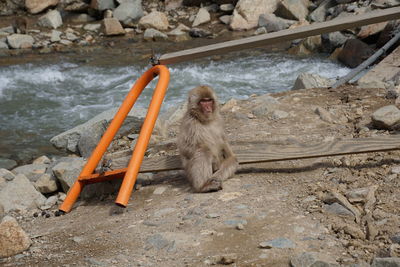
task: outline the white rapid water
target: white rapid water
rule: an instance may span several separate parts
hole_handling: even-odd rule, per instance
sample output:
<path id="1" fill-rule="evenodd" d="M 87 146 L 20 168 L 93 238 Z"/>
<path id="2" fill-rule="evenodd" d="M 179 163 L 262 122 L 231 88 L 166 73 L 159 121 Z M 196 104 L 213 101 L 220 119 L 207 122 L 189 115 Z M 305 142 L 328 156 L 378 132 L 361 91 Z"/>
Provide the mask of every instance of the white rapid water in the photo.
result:
<path id="1" fill-rule="evenodd" d="M 119 106 L 134 82 L 147 68 L 137 66 L 97 67 L 67 63 L 60 63 L 56 65 L 42 64 L 29 64 L 0 67 L 0 157 L 24 158 L 19 153 L 38 155 L 51 152 L 50 138 L 87 120 L 105 110 Z M 211 85 L 217 92 L 221 100 L 225 101 L 231 98 L 244 99 L 253 94 L 261 94 L 289 90 L 300 73 L 305 72 L 316 73 L 322 76 L 333 78 L 342 76 L 348 73 L 349 69 L 322 57 L 314 57 L 302 58 L 280 54 L 261 54 L 249 56 L 240 55 L 234 58 L 204 63 L 188 63 L 170 66 L 171 80 L 165 101 L 163 106 L 163 110 L 184 100 L 189 89 L 201 84 Z M 156 81 L 154 80 L 139 99 L 137 105 L 147 108 Z"/>

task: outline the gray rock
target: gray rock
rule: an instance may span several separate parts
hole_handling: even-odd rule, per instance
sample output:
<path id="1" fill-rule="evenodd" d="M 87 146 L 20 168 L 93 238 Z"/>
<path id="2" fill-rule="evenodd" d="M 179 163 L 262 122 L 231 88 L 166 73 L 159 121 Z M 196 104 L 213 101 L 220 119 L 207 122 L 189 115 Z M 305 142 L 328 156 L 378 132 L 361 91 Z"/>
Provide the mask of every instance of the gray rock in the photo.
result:
<path id="1" fill-rule="evenodd" d="M 327 12 L 328 9 L 336 5 L 336 0 L 324 0 L 318 7 L 318 8 L 313 11 L 309 16 L 309 18 L 313 21 L 317 22 L 321 22 L 325 21 L 326 16 Z"/>
<path id="2" fill-rule="evenodd" d="M 102 28 L 105 35 L 108 36 L 123 35 L 126 33 L 118 19 L 114 18 L 104 18 L 102 22 Z"/>
<path id="3" fill-rule="evenodd" d="M 154 190 L 153 194 L 158 195 L 159 195 L 163 194 L 166 190 L 168 188 L 164 187 L 158 187 Z"/>
<path id="4" fill-rule="evenodd" d="M 333 123 L 333 121 L 331 113 L 327 110 L 321 107 L 317 107 L 314 112 L 319 116 L 321 120 L 326 122 L 329 123 Z"/>
<path id="5" fill-rule="evenodd" d="M 38 19 L 38 25 L 43 27 L 56 29 L 57 28 L 61 26 L 63 24 L 61 15 L 60 14 L 57 10 L 51 10 L 46 14 Z"/>
<path id="6" fill-rule="evenodd" d="M 39 178 L 42 175 L 46 172 L 48 165 L 44 164 L 31 164 L 27 165 L 24 165 L 16 168 L 11 171 L 15 174 L 22 174 L 26 176 L 31 182 L 36 182 Z"/>
<path id="7" fill-rule="evenodd" d="M 46 156 L 40 156 L 40 157 L 36 159 L 31 163 L 36 164 L 50 164 L 51 162 L 51 160 Z"/>
<path id="8" fill-rule="evenodd" d="M 295 21 L 291 20 L 284 19 L 276 16 L 277 15 L 271 14 L 261 14 L 258 21 L 258 26 L 261 27 L 265 27 L 268 32 L 273 32 L 282 30 L 286 29 L 291 25 L 295 23 Z"/>
<path id="9" fill-rule="evenodd" d="M 133 22 L 138 20 L 144 15 L 141 0 L 131 0 L 123 2 L 114 10 L 113 16 L 125 25 L 128 25 Z"/>
<path id="10" fill-rule="evenodd" d="M 6 35 L 11 34 L 15 33 L 14 32 L 14 30 L 12 26 L 8 26 L 6 27 L 0 28 L 0 33 L 6 33 Z"/>
<path id="11" fill-rule="evenodd" d="M 224 221 L 224 224 L 231 226 L 237 227 L 239 225 L 243 225 L 241 226 L 247 225 L 247 220 L 241 219 L 231 219 L 233 220 L 228 220 Z"/>
<path id="12" fill-rule="evenodd" d="M 0 224 L 0 258 L 13 256 L 26 250 L 30 247 L 31 241 L 29 237 L 23 229 L 19 225 L 17 221 L 13 217 L 7 216 L 3 218 Z"/>
<path id="13" fill-rule="evenodd" d="M 397 233 L 390 237 L 390 238 L 392 241 L 393 242 L 399 244 L 400 244 L 400 232 Z"/>
<path id="14" fill-rule="evenodd" d="M 74 15 L 70 18 L 71 22 L 76 23 L 85 23 L 95 21 L 95 18 L 94 18 L 87 14 L 76 14 Z"/>
<path id="15" fill-rule="evenodd" d="M 258 35 L 267 33 L 268 32 L 266 28 L 264 27 L 261 27 L 257 28 L 257 29 L 254 33 L 254 35 Z"/>
<path id="16" fill-rule="evenodd" d="M 394 105 L 390 105 L 381 108 L 377 110 L 372 114 L 371 118 L 374 125 L 378 128 L 387 129 L 391 129 L 397 125 L 400 121 L 400 110 Z"/>
<path id="17" fill-rule="evenodd" d="M 48 198 L 47 199 L 44 204 L 45 206 L 49 206 L 51 207 L 57 204 L 58 198 L 58 196 L 54 195 L 52 196 L 51 196 Z"/>
<path id="18" fill-rule="evenodd" d="M 2 168 L 0 170 L 0 178 L 3 178 L 5 182 L 6 181 L 12 181 L 15 177 L 15 175 L 10 171 L 6 169 Z"/>
<path id="19" fill-rule="evenodd" d="M 42 11 L 50 7 L 56 6 L 59 2 L 59 0 L 40 0 L 42 1 L 34 0 L 25 0 L 25 6 L 29 13 L 34 14 L 40 13 Z"/>
<path id="20" fill-rule="evenodd" d="M 330 213 L 341 216 L 350 217 L 354 217 L 354 214 L 343 206 L 338 203 L 335 202 L 335 203 L 329 205 L 325 205 L 324 209 L 329 213 Z"/>
<path id="21" fill-rule="evenodd" d="M 274 13 L 278 16 L 284 18 L 294 20 L 305 20 L 308 14 L 308 8 L 305 1 L 304 1 L 283 0 L 279 2 L 277 9 Z"/>
<path id="22" fill-rule="evenodd" d="M 62 188 L 64 192 L 68 192 L 69 188 L 71 187 L 78 177 L 86 161 L 82 158 L 61 158 L 52 169 L 53 173 L 60 183 Z"/>
<path id="23" fill-rule="evenodd" d="M 334 81 L 316 74 L 308 73 L 301 73 L 296 80 L 291 90 L 305 89 L 326 87 L 330 87 L 333 83 Z"/>
<path id="24" fill-rule="evenodd" d="M 40 193 L 45 194 L 52 193 L 58 191 L 58 185 L 57 180 L 53 175 L 46 173 L 42 175 L 41 175 L 35 183 L 34 185 L 35 187 Z"/>
<path id="25" fill-rule="evenodd" d="M 204 8 L 200 8 L 197 14 L 193 23 L 192 27 L 196 27 L 202 24 L 209 22 L 211 19 L 210 13 Z"/>
<path id="26" fill-rule="evenodd" d="M 152 28 L 149 28 L 145 30 L 144 35 L 144 39 L 147 41 L 155 41 L 168 40 L 168 35 L 161 32 L 157 30 Z"/>
<path id="27" fill-rule="evenodd" d="M 71 32 L 67 32 L 65 36 L 68 40 L 73 42 L 74 41 L 78 40 L 79 38 L 78 36 Z"/>
<path id="28" fill-rule="evenodd" d="M 79 153 L 80 149 L 84 151 L 88 151 L 88 149 L 83 147 L 83 143 L 81 149 L 78 145 L 80 139 L 82 135 L 92 136 L 93 138 L 90 144 L 97 144 L 99 140 L 99 136 L 102 136 L 115 114 L 118 110 L 118 108 L 115 108 L 105 111 L 88 121 L 54 137 L 50 141 L 56 148 L 68 151 L 75 153 Z M 138 131 L 142 124 L 144 117 L 147 111 L 143 109 L 134 108 L 128 115 L 116 136 L 120 136 L 127 135 L 134 130 Z"/>
<path id="29" fill-rule="evenodd" d="M 389 258 L 375 258 L 372 263 L 371 266 L 372 267 L 400 267 L 400 258 L 396 257 L 393 257 Z"/>
<path id="30" fill-rule="evenodd" d="M 114 0 L 92 0 L 91 3 L 91 7 L 99 11 L 103 11 L 108 9 L 112 9 L 111 10 L 115 8 Z"/>
<path id="31" fill-rule="evenodd" d="M 222 15 L 224 16 L 220 16 L 219 19 L 222 23 L 227 25 L 230 24 L 232 17 L 231 15 Z"/>
<path id="32" fill-rule="evenodd" d="M 17 162 L 15 160 L 9 159 L 0 158 L 0 168 L 4 168 L 5 169 L 10 170 L 16 166 L 17 166 Z"/>
<path id="33" fill-rule="evenodd" d="M 233 4 L 227 3 L 229 4 L 224 4 L 220 5 L 219 9 L 223 12 L 232 12 L 234 10 L 235 6 Z"/>
<path id="34" fill-rule="evenodd" d="M 176 211 L 176 209 L 174 208 L 165 208 L 163 209 L 162 209 L 158 211 L 157 210 L 154 214 L 155 217 L 161 217 L 167 215 Z"/>
<path id="35" fill-rule="evenodd" d="M 292 258 L 290 262 L 292 267 L 339 267 L 340 265 L 336 263 L 336 261 L 328 256 L 329 255 L 324 255 L 319 253 L 313 252 L 305 252 Z"/>
<path id="36" fill-rule="evenodd" d="M 7 212 L 14 209 L 19 210 L 25 210 L 30 208 L 34 208 L 42 206 L 46 199 L 42 194 L 38 192 L 27 178 L 23 174 L 19 174 L 11 181 L 6 182 L 4 186 L 0 187 L 0 202 L 4 207 L 5 211 Z"/>
<path id="37" fill-rule="evenodd" d="M 262 241 L 259 245 L 260 248 L 295 248 L 296 246 L 290 239 L 284 238 L 277 238 L 275 239 L 263 242 Z"/>
<path id="38" fill-rule="evenodd" d="M 57 42 L 61 41 L 60 35 L 61 37 L 62 32 L 56 30 L 52 30 L 50 40 L 52 42 Z"/>
<path id="39" fill-rule="evenodd" d="M 96 32 L 96 31 L 100 30 L 101 26 L 101 24 L 96 23 L 94 24 L 86 24 L 84 27 L 83 26 L 84 30 Z"/>
<path id="40" fill-rule="evenodd" d="M 154 28 L 161 31 L 168 30 L 169 24 L 167 16 L 163 13 L 158 11 L 154 11 L 147 15 L 142 17 L 139 21 L 139 26 L 146 29 L 150 28 Z"/>
<path id="41" fill-rule="evenodd" d="M 34 44 L 34 40 L 32 36 L 24 34 L 14 34 L 7 36 L 7 42 L 10 47 L 11 48 L 15 49 L 26 48 L 30 48 Z"/>
<path id="42" fill-rule="evenodd" d="M 321 35 L 322 48 L 323 52 L 330 53 L 331 53 L 337 48 L 342 46 L 349 38 L 340 32 L 336 31 L 337 32 L 333 32 L 324 34 Z"/>
<path id="43" fill-rule="evenodd" d="M 9 49 L 9 48 L 6 42 L 0 41 L 0 49 Z"/>

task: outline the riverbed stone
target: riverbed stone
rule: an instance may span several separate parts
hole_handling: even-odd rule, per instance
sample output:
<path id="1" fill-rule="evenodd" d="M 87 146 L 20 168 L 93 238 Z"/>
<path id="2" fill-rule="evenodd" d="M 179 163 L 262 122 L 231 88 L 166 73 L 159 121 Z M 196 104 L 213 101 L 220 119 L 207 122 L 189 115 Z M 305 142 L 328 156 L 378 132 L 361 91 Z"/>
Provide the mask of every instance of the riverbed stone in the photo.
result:
<path id="1" fill-rule="evenodd" d="M 163 31 L 168 29 L 169 25 L 168 19 L 166 15 L 163 13 L 158 11 L 154 11 L 149 14 L 145 16 L 142 17 L 139 21 L 139 26 L 146 29 L 149 28 L 155 28 L 155 29 Z"/>
<path id="2" fill-rule="evenodd" d="M 25 175 L 21 174 L 17 174 L 12 181 L 7 181 L 4 186 L 0 187 L 0 202 L 4 207 L 5 211 L 7 212 L 14 209 L 19 210 L 26 210 L 26 209 L 39 207 L 45 202 L 45 197 L 41 193 L 36 190 L 32 184 Z"/>
<path id="3" fill-rule="evenodd" d="M 231 21 L 232 17 L 232 15 L 224 15 L 220 17 L 219 16 L 219 20 L 224 24 L 229 25 Z"/>
<path id="4" fill-rule="evenodd" d="M 30 164 L 26 165 L 20 166 L 12 170 L 13 173 L 17 175 L 19 174 L 23 174 L 24 175 L 32 182 L 36 182 L 40 176 L 46 172 L 48 165 L 46 164 Z"/>
<path id="5" fill-rule="evenodd" d="M 69 1 L 66 3 L 65 4 L 64 10 L 70 12 L 78 13 L 79 12 L 87 12 L 89 7 L 90 7 L 89 4 L 83 1 L 78 1 L 74 0 L 76 1 Z M 72 20 L 77 17 L 80 17 L 80 15 L 88 15 L 86 14 L 77 14 L 71 18 Z M 83 16 L 81 18 L 85 17 L 87 16 Z"/>
<path id="6" fill-rule="evenodd" d="M 316 107 L 314 111 L 319 117 L 322 121 L 324 121 L 328 123 L 333 123 L 334 121 L 332 117 L 332 115 L 329 111 L 322 107 Z"/>
<path id="7" fill-rule="evenodd" d="M 107 36 L 123 35 L 126 33 L 118 19 L 114 18 L 104 18 L 102 22 L 102 26 L 104 34 Z"/>
<path id="8" fill-rule="evenodd" d="M 103 11 L 108 9 L 112 9 L 111 10 L 115 8 L 115 5 L 114 0 L 91 0 L 90 7 L 94 9 L 99 11 Z"/>
<path id="9" fill-rule="evenodd" d="M 96 32 L 101 29 L 101 24 L 97 23 L 93 23 L 91 24 L 87 24 L 83 27 L 84 29 L 84 30 Z"/>
<path id="10" fill-rule="evenodd" d="M 53 173 L 60 183 L 63 191 L 66 193 L 76 180 L 80 173 L 83 167 L 86 162 L 83 158 L 75 157 L 65 157 L 60 159 L 52 169 Z"/>
<path id="11" fill-rule="evenodd" d="M 9 47 L 6 42 L 2 41 L 0 41 L 0 49 L 9 49 Z"/>
<path id="12" fill-rule="evenodd" d="M 10 47 L 14 49 L 26 48 L 30 48 L 34 44 L 34 40 L 32 36 L 25 34 L 13 34 L 8 36 L 7 37 L 7 42 Z"/>
<path id="13" fill-rule="evenodd" d="M 43 27 L 56 29 L 57 28 L 61 26 L 63 24 L 61 15 L 59 11 L 55 10 L 50 10 L 43 16 L 38 19 L 38 25 Z"/>
<path id="14" fill-rule="evenodd" d="M 365 43 L 360 40 L 356 39 L 348 39 L 344 45 L 342 50 L 341 51 L 338 56 L 338 60 L 347 66 L 351 68 L 355 68 L 356 67 L 364 61 L 368 59 L 374 52 L 375 51 L 371 48 Z"/>
<path id="15" fill-rule="evenodd" d="M 15 178 L 15 174 L 8 170 L 7 169 L 1 168 L 0 171 L 0 178 L 4 179 L 4 181 L 11 181 Z"/>
<path id="16" fill-rule="evenodd" d="M 390 257 L 386 258 L 375 258 L 372 263 L 371 266 L 372 267 L 400 267 L 400 258 L 398 257 Z"/>
<path id="17" fill-rule="evenodd" d="M 234 10 L 232 19 L 230 25 L 231 29 L 236 30 L 248 30 L 257 27 L 258 23 L 259 16 L 262 14 L 271 14 L 276 10 L 278 1 L 272 0 L 239 0 Z"/>
<path id="18" fill-rule="evenodd" d="M 321 35 L 322 51 L 327 53 L 331 53 L 337 48 L 342 46 L 349 38 L 340 32 L 336 31 L 338 32 L 334 32 L 323 34 Z"/>
<path id="19" fill-rule="evenodd" d="M 278 17 L 280 17 L 292 20 L 305 20 L 308 14 L 308 6 L 310 5 L 309 1 L 283 0 L 281 0 L 278 5 L 276 10 L 275 13 Z"/>
<path id="20" fill-rule="evenodd" d="M 211 18 L 210 14 L 207 10 L 206 8 L 200 8 L 196 16 L 194 21 L 193 22 L 192 27 L 196 27 L 200 25 L 205 23 L 210 22 Z"/>
<path id="21" fill-rule="evenodd" d="M 310 13 L 309 17 L 312 21 L 317 22 L 324 22 L 327 14 L 327 10 L 332 7 L 336 5 L 336 0 L 324 0 L 314 11 Z"/>
<path id="22" fill-rule="evenodd" d="M 233 4 L 229 3 L 227 4 L 223 4 L 219 6 L 219 9 L 223 12 L 229 13 L 233 12 L 233 11 L 235 7 Z"/>
<path id="23" fill-rule="evenodd" d="M 329 205 L 325 205 L 324 208 L 325 211 L 329 213 L 334 214 L 339 216 L 348 217 L 354 218 L 354 214 L 343 206 L 336 202 Z"/>
<path id="24" fill-rule="evenodd" d="M 57 180 L 52 174 L 46 173 L 42 175 L 41 175 L 35 183 L 34 185 L 37 190 L 41 193 L 43 194 L 47 194 L 52 193 L 58 191 L 58 185 Z"/>
<path id="25" fill-rule="evenodd" d="M 307 89 L 314 88 L 329 87 L 333 84 L 332 80 L 321 76 L 317 74 L 307 73 L 301 73 L 296 80 L 291 90 Z"/>
<path id="26" fill-rule="evenodd" d="M 31 241 L 29 237 L 24 230 L 20 227 L 18 223 L 14 218 L 10 216 L 5 216 L 2 220 L 0 224 L 0 258 L 13 256 L 26 250 L 30 247 Z"/>
<path id="27" fill-rule="evenodd" d="M 190 28 L 189 34 L 191 37 L 196 38 L 205 38 L 211 36 L 212 34 L 211 32 L 204 29 L 196 28 L 192 28 L 191 30 Z"/>
<path id="28" fill-rule="evenodd" d="M 374 125 L 376 127 L 380 129 L 391 129 L 398 125 L 400 122 L 400 110 L 394 105 L 389 105 L 378 109 L 372 114 L 371 118 Z"/>
<path id="29" fill-rule="evenodd" d="M 82 135 L 92 136 L 93 138 L 92 144 L 97 144 L 99 140 L 98 136 L 102 136 L 111 121 L 118 110 L 118 108 L 115 108 L 105 111 L 86 122 L 56 136 L 51 139 L 50 141 L 56 148 L 79 154 L 79 148 L 78 144 L 80 139 Z M 135 107 L 135 108 L 131 110 L 117 134 L 117 136 L 121 136 L 131 134 L 139 131 L 146 113 L 145 109 Z"/>
<path id="30" fill-rule="evenodd" d="M 149 29 L 146 29 L 143 36 L 144 40 L 149 41 L 155 41 L 168 40 L 168 35 L 161 32 L 157 30 L 152 28 L 147 28 Z"/>
<path id="31" fill-rule="evenodd" d="M 3 168 L 8 170 L 12 169 L 17 166 L 17 162 L 13 160 L 4 158 L 0 158 L 0 168 Z"/>
<path id="32" fill-rule="evenodd" d="M 29 13 L 34 14 L 40 13 L 42 11 L 50 7 L 56 6 L 59 2 L 59 0 L 25 0 L 25 6 Z"/>
<path id="33" fill-rule="evenodd" d="M 305 252 L 293 257 L 290 261 L 292 267 L 311 267 L 315 266 L 334 267 L 339 267 L 340 265 L 336 263 L 336 261 L 328 255 L 315 252 Z"/>
<path id="34" fill-rule="evenodd" d="M 113 17 L 119 20 L 122 24 L 127 25 L 128 25 L 133 22 L 139 20 L 144 14 L 142 6 L 142 1 L 140 0 L 130 0 L 122 2 L 113 12 Z"/>
<path id="35" fill-rule="evenodd" d="M 273 32 L 283 30 L 289 28 L 289 26 L 295 23 L 295 21 L 291 20 L 289 20 L 278 17 L 274 14 L 263 14 L 259 16 L 258 25 L 260 27 L 265 27 L 268 32 Z"/>
<path id="36" fill-rule="evenodd" d="M 388 23 L 387 21 L 385 22 L 378 23 L 362 26 L 361 28 L 357 35 L 358 38 L 363 39 L 368 37 L 372 35 L 378 34 L 380 31 L 381 33 Z"/>

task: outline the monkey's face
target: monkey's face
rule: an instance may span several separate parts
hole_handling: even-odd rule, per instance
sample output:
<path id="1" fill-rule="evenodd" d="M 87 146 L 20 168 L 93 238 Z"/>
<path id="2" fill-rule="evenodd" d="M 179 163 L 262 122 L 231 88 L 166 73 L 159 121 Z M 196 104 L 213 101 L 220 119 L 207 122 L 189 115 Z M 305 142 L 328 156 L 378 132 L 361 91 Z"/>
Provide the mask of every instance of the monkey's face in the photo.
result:
<path id="1" fill-rule="evenodd" d="M 213 113 L 214 109 L 214 100 L 211 98 L 202 98 L 199 102 L 198 104 L 202 113 L 206 115 L 211 114 Z"/>

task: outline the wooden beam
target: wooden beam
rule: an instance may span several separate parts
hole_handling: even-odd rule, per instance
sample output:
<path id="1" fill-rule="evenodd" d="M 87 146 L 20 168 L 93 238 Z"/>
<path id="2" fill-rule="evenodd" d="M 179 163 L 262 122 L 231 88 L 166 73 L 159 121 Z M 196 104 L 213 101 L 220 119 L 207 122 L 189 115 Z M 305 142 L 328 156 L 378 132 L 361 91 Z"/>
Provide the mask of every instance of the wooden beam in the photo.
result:
<path id="1" fill-rule="evenodd" d="M 378 152 L 396 150 L 400 150 L 400 135 L 394 135 L 392 136 L 351 139 L 336 140 L 329 142 L 325 142 L 311 146 L 303 145 L 290 145 L 282 146 L 262 144 L 248 144 L 246 150 L 240 149 L 240 150 L 233 148 L 240 164 L 246 164 L 268 162 L 291 160 L 342 155 L 363 153 Z M 139 172 L 155 172 L 171 170 L 177 170 L 182 168 L 178 154 L 173 156 L 164 156 L 144 159 Z M 111 166 L 114 170 L 126 167 L 129 161 L 131 156 L 123 156 L 119 158 L 114 158 L 112 154 L 106 156 L 112 160 Z M 109 174 L 117 175 L 117 171 L 113 171 Z"/>
<path id="2" fill-rule="evenodd" d="M 283 30 L 276 32 L 235 40 L 179 51 L 162 55 L 159 60 L 159 64 L 170 64 L 193 60 L 193 59 L 215 55 L 218 55 L 230 52 L 258 47 L 291 40 L 298 39 L 320 34 L 358 27 L 365 25 L 377 23 L 385 21 L 400 19 L 400 7 L 394 7 L 392 8 L 370 12 L 360 15 L 349 16 L 318 23 L 314 23 L 310 25 L 291 29 Z"/>

